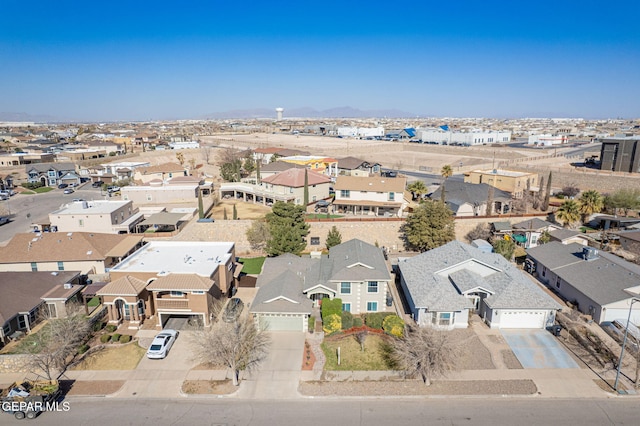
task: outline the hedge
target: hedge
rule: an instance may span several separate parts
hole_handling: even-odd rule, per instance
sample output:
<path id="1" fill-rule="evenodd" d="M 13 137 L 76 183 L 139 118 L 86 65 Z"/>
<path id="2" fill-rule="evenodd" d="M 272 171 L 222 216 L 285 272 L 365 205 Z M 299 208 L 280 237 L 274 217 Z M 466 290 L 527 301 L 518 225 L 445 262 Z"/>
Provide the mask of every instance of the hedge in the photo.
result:
<path id="1" fill-rule="evenodd" d="M 112 333 L 116 331 L 117 330 L 117 326 L 110 324 L 111 325 L 107 325 L 106 328 L 107 332 Z"/>
<path id="2" fill-rule="evenodd" d="M 114 335 L 113 333 L 112 339 L 111 339 L 114 343 L 119 341 L 121 337 L 121 334 L 115 333 Z"/>
<path id="3" fill-rule="evenodd" d="M 375 312 L 371 313 L 364 314 L 364 322 L 368 327 L 376 329 L 383 329 L 382 325 L 385 318 L 390 315 L 396 315 L 390 312 Z"/>
<path id="4" fill-rule="evenodd" d="M 341 326 L 342 330 L 349 329 L 353 327 L 353 315 L 349 312 L 345 311 L 341 311 L 341 321 L 342 325 Z"/>
<path id="5" fill-rule="evenodd" d="M 342 311 L 342 300 L 338 298 L 331 300 L 326 298 L 322 300 L 321 311 L 323 322 L 325 318 L 331 315 L 336 315 L 340 316 Z"/>
<path id="6" fill-rule="evenodd" d="M 325 317 L 323 321 L 323 328 L 324 332 L 328 335 L 332 334 L 341 330 L 341 316 L 337 314 L 332 314 Z"/>
<path id="7" fill-rule="evenodd" d="M 100 338 L 101 343 L 107 343 L 111 339 L 111 335 L 107 334 L 103 334 Z"/>
<path id="8" fill-rule="evenodd" d="M 119 340 L 121 344 L 122 343 L 127 343 L 131 341 L 132 336 L 130 335 L 122 335 Z"/>
<path id="9" fill-rule="evenodd" d="M 404 322 L 399 316 L 395 315 L 390 315 L 385 317 L 383 321 L 382 326 L 383 330 L 388 334 L 397 337 L 402 337 L 404 333 Z"/>
<path id="10" fill-rule="evenodd" d="M 363 325 L 363 319 L 360 317 L 354 317 L 353 320 L 353 327 L 362 327 Z"/>
<path id="11" fill-rule="evenodd" d="M 83 354 L 88 351 L 89 347 L 87 344 L 82 344 L 78 349 L 78 354 Z"/>

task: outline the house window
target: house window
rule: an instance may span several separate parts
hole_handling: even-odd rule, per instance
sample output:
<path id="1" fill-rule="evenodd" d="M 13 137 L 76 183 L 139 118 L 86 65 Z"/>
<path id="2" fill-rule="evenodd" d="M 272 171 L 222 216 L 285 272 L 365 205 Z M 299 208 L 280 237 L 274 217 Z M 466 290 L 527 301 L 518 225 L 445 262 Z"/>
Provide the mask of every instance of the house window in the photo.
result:
<path id="1" fill-rule="evenodd" d="M 312 197 L 312 201 L 315 201 L 313 202 L 317 201 L 317 197 L 315 195 L 313 196 Z M 315 188 L 315 185 L 314 186 Z"/>
<path id="2" fill-rule="evenodd" d="M 320 238 L 318 237 L 311 237 L 310 240 L 310 245 L 319 245 L 320 243 Z"/>
<path id="3" fill-rule="evenodd" d="M 447 312 L 440 312 L 439 315 L 438 321 L 438 325 L 443 326 L 447 326 L 451 324 L 451 313 Z"/>
<path id="4" fill-rule="evenodd" d="M 560 288 L 561 280 L 559 276 L 557 276 L 556 279 L 556 288 L 560 289 L 558 288 Z"/>
<path id="5" fill-rule="evenodd" d="M 51 318 L 57 318 L 57 309 L 55 303 L 48 303 L 47 305 L 48 313 L 48 317 Z"/>
<path id="6" fill-rule="evenodd" d="M 367 311 L 370 312 L 377 312 L 378 308 L 378 302 L 367 302 Z"/>
<path id="7" fill-rule="evenodd" d="M 79 219 L 78 222 L 79 227 L 84 227 L 84 221 L 83 219 Z"/>
<path id="8" fill-rule="evenodd" d="M 21 329 L 26 329 L 26 320 L 25 315 L 21 314 L 19 314 L 18 317 L 18 328 Z"/>
<path id="9" fill-rule="evenodd" d="M 340 293 L 343 294 L 351 294 L 351 283 L 349 282 L 342 282 L 341 284 Z"/>
<path id="10" fill-rule="evenodd" d="M 170 291 L 170 296 L 173 297 L 183 297 L 184 295 L 184 293 L 180 291 Z"/>
<path id="11" fill-rule="evenodd" d="M 146 197 L 147 201 L 152 201 L 152 197 L 151 194 L 147 194 Z"/>
<path id="12" fill-rule="evenodd" d="M 10 334 L 11 330 L 10 324 L 8 323 L 3 326 L 3 332 L 4 336 L 8 336 Z"/>
<path id="13" fill-rule="evenodd" d="M 59 271 L 64 271 L 64 262 L 60 261 L 57 262 L 57 267 Z"/>
<path id="14" fill-rule="evenodd" d="M 543 267 L 542 270 L 542 276 L 545 277 L 546 275 L 546 267 Z"/>
<path id="15" fill-rule="evenodd" d="M 529 243 L 533 244 L 536 244 L 537 242 L 537 235 L 532 235 L 531 238 L 531 242 Z"/>
<path id="16" fill-rule="evenodd" d="M 378 282 L 374 281 L 369 281 L 367 287 L 367 292 L 370 293 L 378 293 Z"/>
<path id="17" fill-rule="evenodd" d="M 388 195 L 388 200 L 390 201 L 394 201 L 395 199 L 395 193 L 393 192 L 389 192 Z"/>
<path id="18" fill-rule="evenodd" d="M 340 190 L 340 194 L 341 198 L 350 198 L 350 190 Z"/>
<path id="19" fill-rule="evenodd" d="M 144 315 L 145 311 L 144 307 L 144 303 L 141 299 L 137 304 L 138 312 L 139 315 Z"/>
<path id="20" fill-rule="evenodd" d="M 343 303 L 342 306 L 342 311 L 349 312 L 351 312 L 351 303 Z"/>
<path id="21" fill-rule="evenodd" d="M 192 291 L 191 294 L 198 295 L 202 295 L 206 292 L 202 291 Z"/>
<path id="22" fill-rule="evenodd" d="M 33 272 L 38 271 L 37 264 L 36 262 L 31 262 L 31 271 Z"/>

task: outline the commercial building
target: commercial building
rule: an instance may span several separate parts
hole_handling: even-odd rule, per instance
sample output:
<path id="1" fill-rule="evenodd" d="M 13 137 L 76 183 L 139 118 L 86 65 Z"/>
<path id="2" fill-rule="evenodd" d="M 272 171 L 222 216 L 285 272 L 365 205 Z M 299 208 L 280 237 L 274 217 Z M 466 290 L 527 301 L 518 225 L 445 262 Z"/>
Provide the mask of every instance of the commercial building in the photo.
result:
<path id="1" fill-rule="evenodd" d="M 600 158 L 601 170 L 635 173 L 640 172 L 640 136 L 630 136 L 632 137 L 613 138 L 601 139 L 601 151 Z"/>

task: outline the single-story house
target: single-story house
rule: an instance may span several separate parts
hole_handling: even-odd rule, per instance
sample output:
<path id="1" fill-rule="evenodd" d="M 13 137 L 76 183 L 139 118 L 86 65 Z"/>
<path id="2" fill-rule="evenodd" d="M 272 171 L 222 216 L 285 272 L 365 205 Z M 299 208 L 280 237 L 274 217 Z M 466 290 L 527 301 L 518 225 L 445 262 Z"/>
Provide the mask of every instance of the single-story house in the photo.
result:
<path id="1" fill-rule="evenodd" d="M 535 270 L 540 280 L 568 301 L 574 304 L 581 312 L 591 315 L 594 321 L 600 323 L 628 317 L 632 298 L 640 296 L 640 266 L 628 262 L 610 253 L 576 243 L 566 244 L 555 241 L 527 250 L 527 258 L 535 264 Z M 640 304 L 634 304 L 631 319 L 634 324 L 640 323 Z"/>
<path id="2" fill-rule="evenodd" d="M 556 302 L 514 265 L 509 262 L 500 254 L 484 252 L 477 248 L 458 241 L 453 241 L 445 245 L 410 258 L 399 260 L 398 265 L 401 285 L 413 318 L 418 325 L 444 329 L 467 328 L 470 314 L 477 313 L 491 328 L 510 329 L 518 328 L 527 329 L 541 329 L 554 323 L 556 311 L 562 307 Z"/>
<path id="3" fill-rule="evenodd" d="M 445 192 L 445 202 L 449 208 L 453 211 L 454 215 L 459 217 L 474 216 L 484 216 L 487 212 L 487 206 L 488 194 L 490 186 L 484 183 L 478 184 L 474 184 L 457 181 L 448 180 L 429 196 L 434 200 L 440 200 L 443 187 Z M 494 188 L 492 214 L 502 214 L 511 211 L 512 198 L 511 193 Z"/>

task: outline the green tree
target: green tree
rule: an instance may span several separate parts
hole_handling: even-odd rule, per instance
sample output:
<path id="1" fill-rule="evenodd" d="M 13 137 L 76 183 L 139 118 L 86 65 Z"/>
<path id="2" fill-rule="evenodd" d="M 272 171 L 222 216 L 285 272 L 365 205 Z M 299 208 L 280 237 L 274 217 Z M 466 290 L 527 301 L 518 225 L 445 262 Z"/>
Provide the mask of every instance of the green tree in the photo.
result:
<path id="1" fill-rule="evenodd" d="M 329 230 L 326 240 L 326 245 L 327 249 L 329 249 L 342 243 L 342 239 L 341 234 L 335 225 Z"/>
<path id="2" fill-rule="evenodd" d="M 445 191 L 445 187 L 447 179 L 453 175 L 453 170 L 451 166 L 447 164 L 443 166 L 441 170 L 441 174 L 444 179 L 441 186 L 441 201 L 444 203 L 446 199 Z"/>
<path id="3" fill-rule="evenodd" d="M 402 232 L 407 248 L 421 252 L 441 246 L 455 239 L 454 222 L 452 212 L 444 203 L 436 201 L 422 203 L 413 213 L 408 216 L 406 222 L 402 227 Z"/>
<path id="4" fill-rule="evenodd" d="M 303 203 L 305 207 L 308 206 L 309 202 L 309 196 L 308 175 L 308 169 L 305 168 L 304 182 L 303 193 Z"/>
<path id="5" fill-rule="evenodd" d="M 507 240 L 503 239 L 497 239 L 493 242 L 494 252 L 500 254 L 508 260 L 511 260 L 514 254 L 516 247 L 515 242 L 511 239 Z"/>
<path id="6" fill-rule="evenodd" d="M 198 207 L 199 219 L 205 218 L 204 217 L 204 210 L 203 203 L 202 192 L 199 188 L 198 191 Z"/>
<path id="7" fill-rule="evenodd" d="M 306 245 L 306 237 L 309 231 L 309 226 L 305 221 L 305 209 L 301 206 L 297 206 L 291 203 L 286 203 L 279 201 L 273 205 L 271 212 L 266 215 L 266 219 L 269 226 L 269 230 L 271 237 L 267 243 L 266 251 L 271 256 L 277 256 L 284 253 L 292 253 L 297 255 L 305 249 Z"/>
<path id="8" fill-rule="evenodd" d="M 245 172 L 249 174 L 255 170 L 256 168 L 256 162 L 253 158 L 252 156 L 248 156 L 244 161 L 243 168 Z"/>
<path id="9" fill-rule="evenodd" d="M 240 159 L 236 159 L 230 162 L 225 163 L 220 166 L 220 171 L 221 177 L 225 180 L 229 182 L 236 182 L 240 180 L 240 175 L 242 166 L 242 162 Z"/>
<path id="10" fill-rule="evenodd" d="M 407 190 L 411 192 L 412 192 L 413 198 L 414 199 L 418 198 L 422 198 L 423 195 L 428 193 L 428 189 L 423 181 L 418 181 L 413 182 L 407 186 Z"/>
<path id="11" fill-rule="evenodd" d="M 582 216 L 582 222 L 585 223 L 588 219 L 591 214 L 601 212 L 604 206 L 604 199 L 598 191 L 594 190 L 589 190 L 582 193 L 578 201 L 579 202 L 580 212 Z"/>
<path id="12" fill-rule="evenodd" d="M 538 244 L 541 245 L 550 242 L 551 238 L 549 231 L 545 230 L 540 236 L 537 241 Z"/>
<path id="13" fill-rule="evenodd" d="M 580 221 L 580 208 L 578 203 L 574 200 L 565 200 L 555 213 L 555 218 L 565 226 L 571 227 L 573 223 Z"/>
<path id="14" fill-rule="evenodd" d="M 617 214 L 618 210 L 622 209 L 627 216 L 629 210 L 638 209 L 640 206 L 640 189 L 636 188 L 624 188 L 604 198 L 607 209 L 613 210 L 614 214 Z"/>

